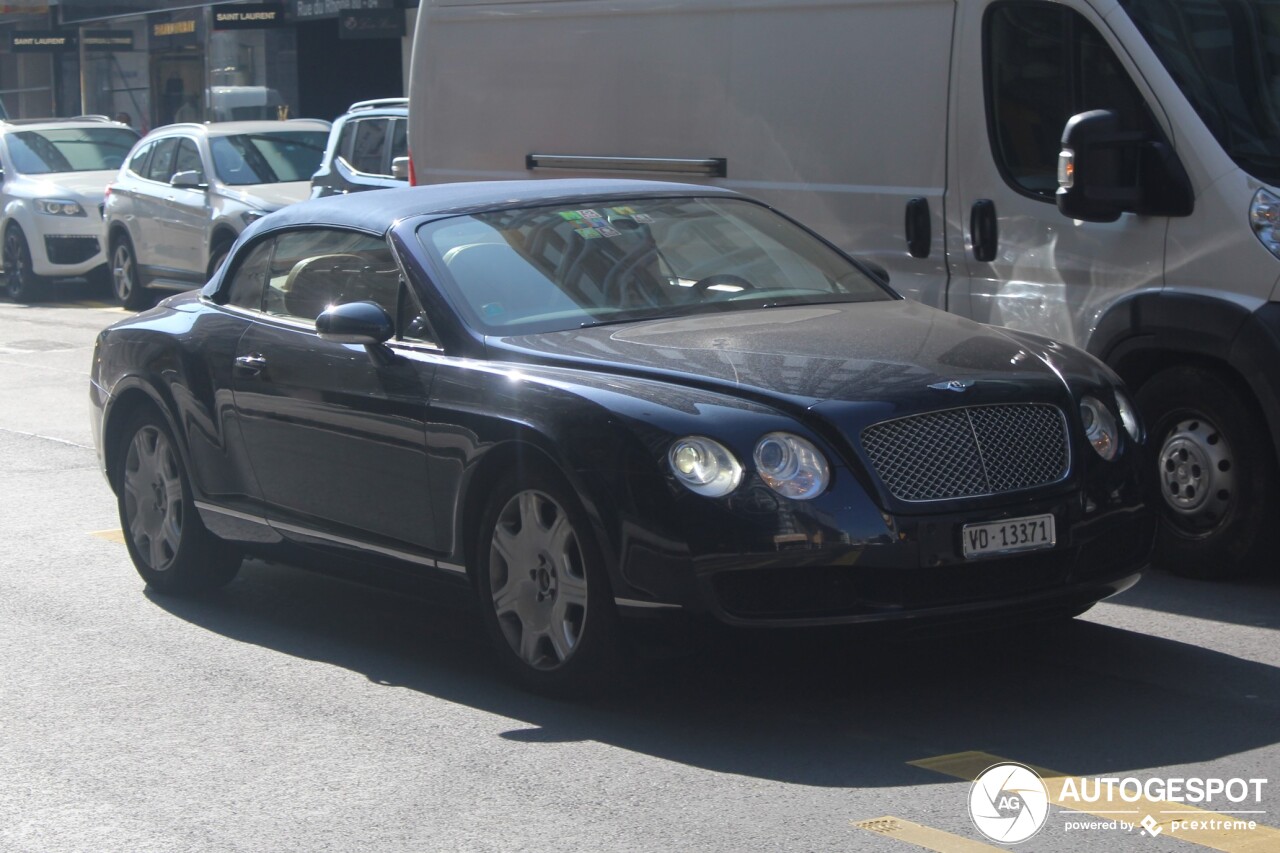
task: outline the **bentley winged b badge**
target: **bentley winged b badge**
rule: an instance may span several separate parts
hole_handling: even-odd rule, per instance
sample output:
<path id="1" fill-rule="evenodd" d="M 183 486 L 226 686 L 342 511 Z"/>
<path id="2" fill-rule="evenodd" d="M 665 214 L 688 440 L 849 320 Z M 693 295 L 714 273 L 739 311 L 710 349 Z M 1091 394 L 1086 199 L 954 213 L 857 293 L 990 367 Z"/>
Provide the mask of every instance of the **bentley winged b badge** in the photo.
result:
<path id="1" fill-rule="evenodd" d="M 954 379 L 932 384 L 927 387 L 932 389 L 957 392 L 963 392 L 967 390 L 975 384 L 975 380 L 961 380 Z"/>

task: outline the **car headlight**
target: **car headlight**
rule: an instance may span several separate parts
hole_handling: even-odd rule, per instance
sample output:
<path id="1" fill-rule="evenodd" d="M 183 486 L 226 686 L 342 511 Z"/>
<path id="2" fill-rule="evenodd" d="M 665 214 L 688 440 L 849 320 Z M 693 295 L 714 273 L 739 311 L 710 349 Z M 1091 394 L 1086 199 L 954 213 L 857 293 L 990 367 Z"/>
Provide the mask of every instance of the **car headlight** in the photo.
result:
<path id="1" fill-rule="evenodd" d="M 729 494 L 740 484 L 743 474 L 742 466 L 729 450 L 718 442 L 702 436 L 688 436 L 677 440 L 672 444 L 668 454 L 668 461 L 674 475 L 684 486 L 697 494 L 710 497 L 719 497 Z"/>
<path id="2" fill-rule="evenodd" d="M 824 491 L 829 481 L 829 467 L 823 455 L 813 444 L 800 436 L 783 432 L 774 432 L 763 436 L 755 446 L 754 459 L 757 471 L 767 485 L 782 496 L 802 500 L 815 498 Z"/>
<path id="3" fill-rule="evenodd" d="M 1136 410 L 1132 403 L 1121 389 L 1115 387 L 1114 395 L 1121 422 L 1125 430 L 1134 441 L 1141 441 L 1141 427 Z"/>
<path id="4" fill-rule="evenodd" d="M 1115 418 L 1102 402 L 1091 396 L 1084 396 L 1080 402 L 1080 413 L 1087 438 L 1097 453 L 1106 460 L 1113 460 L 1118 450 L 1118 436 Z"/>
<path id="5" fill-rule="evenodd" d="M 256 210 L 248 210 L 241 212 L 240 216 L 244 225 L 247 226 L 251 224 L 266 215 L 266 211 Z"/>
<path id="6" fill-rule="evenodd" d="M 78 216 L 82 217 L 86 215 L 82 206 L 74 200 L 50 199 L 35 199 L 34 205 L 37 212 L 48 215 L 69 216 Z"/>
<path id="7" fill-rule="evenodd" d="M 1265 189 L 1260 189 L 1254 194 L 1249 211 L 1250 221 L 1257 237 L 1273 255 L 1280 257 L 1280 197 Z"/>

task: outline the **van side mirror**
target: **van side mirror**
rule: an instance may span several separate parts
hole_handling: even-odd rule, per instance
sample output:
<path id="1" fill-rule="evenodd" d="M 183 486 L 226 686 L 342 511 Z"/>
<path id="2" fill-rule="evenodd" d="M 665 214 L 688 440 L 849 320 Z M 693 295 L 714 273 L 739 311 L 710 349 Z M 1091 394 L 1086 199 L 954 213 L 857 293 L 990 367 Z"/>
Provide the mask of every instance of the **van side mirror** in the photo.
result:
<path id="1" fill-rule="evenodd" d="M 1194 209 L 1194 197 L 1189 177 L 1176 154 L 1167 144 L 1139 132 L 1119 130 L 1119 116 L 1112 110 L 1094 110 L 1074 115 L 1065 125 L 1059 157 L 1057 203 L 1060 212 L 1073 219 L 1095 222 L 1113 222 L 1124 212 L 1154 216 L 1188 216 Z"/>
<path id="2" fill-rule="evenodd" d="M 201 180 L 200 172 L 193 170 L 176 172 L 171 178 L 170 184 L 173 188 L 207 190 L 209 186 Z"/>
<path id="3" fill-rule="evenodd" d="M 392 175 L 395 179 L 407 181 L 409 178 L 409 158 L 405 156 L 393 158 L 392 165 Z"/>

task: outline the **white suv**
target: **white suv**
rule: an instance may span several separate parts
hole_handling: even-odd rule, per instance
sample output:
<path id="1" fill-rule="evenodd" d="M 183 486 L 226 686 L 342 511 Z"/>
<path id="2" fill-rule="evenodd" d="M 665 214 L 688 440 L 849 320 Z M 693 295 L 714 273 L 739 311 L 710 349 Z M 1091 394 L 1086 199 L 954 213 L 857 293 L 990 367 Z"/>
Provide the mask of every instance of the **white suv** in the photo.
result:
<path id="1" fill-rule="evenodd" d="M 87 276 L 106 281 L 106 256 L 100 240 L 102 232 L 102 206 L 104 189 L 139 137 L 130 127 L 97 117 L 84 117 L 69 120 L 55 119 L 0 121 L 0 229 L 7 296 L 17 301 L 32 300 L 51 279 Z"/>
<path id="2" fill-rule="evenodd" d="M 154 302 L 155 290 L 182 290 L 200 286 L 215 272 L 242 229 L 263 215 L 308 197 L 311 178 L 324 154 L 330 123 L 322 120 L 301 119 L 285 121 L 252 121 L 170 125 L 157 129 L 138 142 L 106 193 L 105 215 L 113 289 L 123 306 L 137 311 Z"/>

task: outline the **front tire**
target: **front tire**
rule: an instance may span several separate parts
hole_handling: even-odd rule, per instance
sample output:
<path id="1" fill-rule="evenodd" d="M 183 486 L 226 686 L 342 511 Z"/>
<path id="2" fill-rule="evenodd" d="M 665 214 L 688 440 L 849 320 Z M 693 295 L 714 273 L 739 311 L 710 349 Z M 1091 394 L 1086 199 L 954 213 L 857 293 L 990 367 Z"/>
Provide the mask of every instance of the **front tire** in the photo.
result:
<path id="1" fill-rule="evenodd" d="M 578 699 L 604 688 L 617 667 L 619 655 L 617 616 L 602 558 L 581 503 L 560 476 L 534 469 L 506 477 L 495 489 L 482 517 L 476 551 L 475 583 L 484 623 L 493 647 L 503 664 L 523 686 L 539 692 Z"/>
<path id="2" fill-rule="evenodd" d="M 1224 377 L 1202 368 L 1178 367 L 1156 374 L 1140 388 L 1135 398 L 1149 428 L 1147 472 L 1150 476 L 1150 501 L 1161 517 L 1157 538 L 1155 564 L 1183 576 L 1205 579 L 1223 579 L 1243 575 L 1265 562 L 1267 548 L 1271 544 L 1272 510 L 1276 498 L 1273 453 L 1260 417 Z"/>
<path id="3" fill-rule="evenodd" d="M 194 505 L 187 473 L 174 440 L 162 417 L 152 409 L 139 412 L 122 434 L 117 482 L 119 515 L 127 549 L 138 573 L 152 589 L 166 593 L 199 593 L 221 587 L 236 577 L 242 558 L 205 528 Z"/>
<path id="4" fill-rule="evenodd" d="M 141 311 L 151 306 L 154 301 L 152 294 L 142 285 L 137 265 L 136 253 L 128 236 L 120 236 L 114 240 L 112 245 L 111 270 L 113 293 L 122 306 L 128 310 Z"/>
<path id="5" fill-rule="evenodd" d="M 3 265 L 6 277 L 6 293 L 13 302 L 29 302 L 37 300 L 44 289 L 47 280 L 33 272 L 30 248 L 21 229 L 17 224 L 10 224 L 5 232 L 3 247 Z"/>

